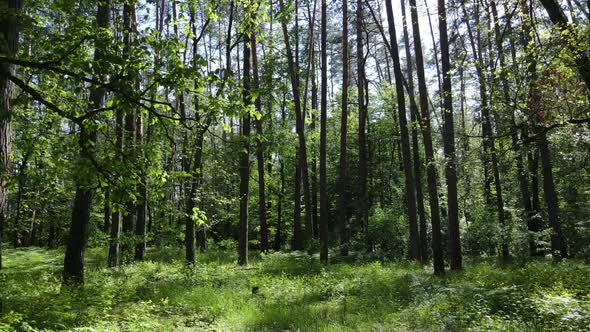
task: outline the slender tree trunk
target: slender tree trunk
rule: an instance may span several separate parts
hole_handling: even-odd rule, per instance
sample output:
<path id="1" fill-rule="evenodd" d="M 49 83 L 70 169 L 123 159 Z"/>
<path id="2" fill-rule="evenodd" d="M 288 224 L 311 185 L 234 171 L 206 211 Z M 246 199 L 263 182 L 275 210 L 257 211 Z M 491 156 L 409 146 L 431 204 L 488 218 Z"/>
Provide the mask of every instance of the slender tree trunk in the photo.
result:
<path id="1" fill-rule="evenodd" d="M 327 169 L 326 165 L 327 143 L 327 0 L 322 0 L 321 15 L 321 82 L 320 129 L 320 214 L 321 218 L 320 227 L 320 259 L 324 264 L 328 264 L 328 222 L 329 218 L 328 213 L 327 180 Z"/>
<path id="2" fill-rule="evenodd" d="M 10 155 L 12 152 L 12 100 L 14 92 L 14 87 L 9 78 L 10 76 L 15 75 L 15 66 L 7 63 L 0 63 L 0 167 L 0 271 L 2 268 L 2 254 L 4 225 L 6 218 L 6 207 L 11 164 L 10 159 Z M 22 0 L 4 0 L 1 5 L 3 9 L 0 13 L 0 35 L 4 36 L 0 41 L 0 53 L 10 57 L 15 57 L 17 53 L 19 40 L 18 21 L 17 17 L 22 7 Z"/>
<path id="3" fill-rule="evenodd" d="M 195 134 L 194 151 L 191 173 L 191 186 L 187 201 L 185 224 L 185 260 L 188 265 L 194 265 L 196 262 L 196 222 L 193 217 L 194 215 L 194 209 L 197 207 L 200 200 L 200 190 L 202 179 L 202 156 L 204 137 L 204 133 L 202 129 L 198 129 Z"/>
<path id="4" fill-rule="evenodd" d="M 121 223 L 121 214 L 119 211 L 115 211 L 112 215 L 110 231 L 110 239 L 108 261 L 109 267 L 115 267 L 119 265 L 120 261 L 120 245 Z M 119 162 L 122 162 L 123 150 L 123 141 L 124 137 L 123 128 L 123 114 L 121 109 L 116 111 L 115 129 L 116 131 L 116 148 L 119 155 Z"/>
<path id="5" fill-rule="evenodd" d="M 136 224 L 135 233 L 136 237 L 135 250 L 135 261 L 141 261 L 144 259 L 146 247 L 146 207 L 148 197 L 147 186 L 147 177 L 146 173 L 147 169 L 146 163 L 148 163 L 143 150 L 144 148 L 144 128 L 145 122 L 142 114 L 137 115 L 136 134 L 138 145 L 138 155 L 142 156 L 141 161 L 137 167 L 140 181 L 138 185 L 138 200 L 136 208 Z"/>
<path id="6" fill-rule="evenodd" d="M 537 60 L 534 54 L 527 52 L 527 59 L 529 78 L 529 113 L 531 118 L 541 163 L 543 187 L 549 222 L 552 229 L 551 240 L 551 252 L 554 260 L 559 261 L 563 258 L 568 256 L 567 245 L 562 233 L 558 200 L 558 195 L 555 187 L 549 143 L 542 123 L 543 113 L 541 102 L 541 92 L 538 87 L 536 82 L 538 78 L 537 69 Z M 532 22 L 526 21 L 523 27 L 527 46 L 535 42 L 529 37 L 532 30 Z M 548 3 L 553 1 L 541 1 L 548 11 L 555 25 L 555 13 L 552 13 L 548 7 Z M 527 9 L 525 3 L 525 13 L 533 10 Z"/>
<path id="7" fill-rule="evenodd" d="M 133 237 L 136 220 L 136 212 L 137 208 L 136 203 L 131 198 L 127 197 L 126 207 L 122 219 L 122 228 L 124 239 L 121 247 L 124 257 L 128 256 L 133 241 Z M 135 43 L 135 30 L 136 26 L 135 17 L 135 1 L 126 1 L 123 7 L 123 27 L 124 53 L 130 56 L 132 48 Z M 136 118 L 135 109 L 130 108 L 124 118 L 124 144 L 125 156 L 131 160 L 136 161 L 137 154 L 136 141 Z M 137 71 L 130 74 L 128 89 L 133 89 L 138 88 Z M 134 191 L 137 189 L 134 185 L 131 189 Z"/>
<path id="8" fill-rule="evenodd" d="M 501 255 L 503 260 L 509 260 L 509 253 L 508 244 L 505 238 L 505 221 L 503 197 L 496 150 L 495 143 L 491 112 L 491 103 L 488 97 L 486 77 L 483 71 L 484 62 L 482 49 L 479 17 L 480 13 L 478 8 L 474 14 L 477 31 L 477 36 L 475 41 L 474 39 L 468 19 L 467 21 L 473 54 L 476 64 L 476 70 L 478 78 L 479 86 L 482 117 L 482 128 L 484 151 L 485 187 L 486 199 L 488 205 L 492 205 L 491 194 L 491 180 L 493 176 L 495 190 L 496 192 L 496 204 L 498 217 L 498 221 L 501 227 Z M 464 13 L 466 13 L 464 4 L 463 6 Z"/>
<path id="9" fill-rule="evenodd" d="M 420 257 L 421 263 L 426 263 L 428 259 L 427 244 L 427 234 L 426 219 L 422 183 L 422 171 L 418 137 L 418 128 L 420 121 L 420 115 L 418 111 L 418 106 L 416 102 L 415 95 L 413 72 L 413 63 L 411 54 L 406 15 L 405 0 L 401 0 L 403 23 L 403 35 L 406 53 L 407 69 L 408 95 L 410 102 L 410 108 L 412 132 L 412 142 L 413 164 L 417 207 L 417 211 L 419 218 Z"/>
<path id="10" fill-rule="evenodd" d="M 358 123 L 359 167 L 358 187 L 357 191 L 358 209 L 357 213 L 364 235 L 368 242 L 368 205 L 367 184 L 368 170 L 367 161 L 368 157 L 367 148 L 367 135 L 366 131 L 367 113 L 365 82 L 365 59 L 363 37 L 363 0 L 357 0 L 356 17 L 356 32 L 357 66 L 357 88 L 358 112 Z"/>
<path id="11" fill-rule="evenodd" d="M 445 0 L 438 0 L 438 10 L 442 68 L 443 78 L 442 92 L 443 96 L 443 111 L 442 109 L 444 123 L 443 132 L 444 152 L 446 161 L 445 170 L 447 189 L 448 217 L 449 238 L 450 244 L 451 270 L 461 270 L 462 266 L 462 260 L 458 212 L 456 162 L 454 134 L 453 106 L 452 102 L 451 73 L 452 69 L 450 64 L 449 47 L 447 28 Z"/>
<path id="12" fill-rule="evenodd" d="M 348 201 L 347 192 L 348 179 L 347 174 L 347 143 L 348 109 L 349 64 L 348 55 L 348 0 L 344 0 L 342 4 L 343 5 L 342 38 L 342 92 L 341 107 L 340 140 L 339 168 L 338 189 L 339 199 L 338 204 L 339 208 L 338 219 L 339 217 L 338 226 L 340 230 L 340 237 L 341 253 L 344 257 L 348 255 L 348 247 L 349 237 L 348 233 L 347 210 Z"/>
<path id="13" fill-rule="evenodd" d="M 94 191 L 92 187 L 96 180 L 96 174 L 92 174 L 92 161 L 95 157 L 95 151 L 97 139 L 97 134 L 95 130 L 88 128 L 82 123 L 80 127 L 79 143 L 80 147 L 80 166 L 90 169 L 91 174 L 79 175 L 76 181 L 76 192 L 72 210 L 72 215 L 68 241 L 66 247 L 64 261 L 63 284 L 84 284 L 84 253 L 88 239 L 88 231 Z M 104 80 L 104 72 L 100 69 L 104 67 L 104 50 L 106 46 L 103 41 L 97 40 L 95 44 L 94 60 L 97 68 L 95 75 L 98 80 Z M 110 0 L 105 0 L 98 5 L 97 14 L 97 27 L 101 29 L 107 29 L 110 23 Z M 90 93 L 90 101 L 94 110 L 103 107 L 106 94 L 106 89 L 93 87 Z"/>
<path id="14" fill-rule="evenodd" d="M 243 99 L 244 109 L 242 116 L 242 125 L 241 142 L 242 148 L 240 152 L 240 197 L 239 235 L 238 252 L 238 265 L 248 265 L 248 217 L 249 180 L 250 174 L 249 164 L 250 162 L 250 115 L 247 109 L 251 103 L 250 68 L 250 57 L 251 53 L 250 44 L 251 43 L 249 33 L 244 34 L 243 67 L 243 91 L 242 95 Z"/>
<path id="15" fill-rule="evenodd" d="M 282 218 L 283 210 L 283 205 L 285 193 L 285 178 L 284 161 L 279 154 L 280 172 L 280 190 L 278 199 L 277 210 L 277 223 L 275 236 L 274 243 L 274 250 L 280 250 L 283 243 L 283 236 L 282 238 L 283 226 Z M 286 110 L 286 94 L 284 94 L 281 104 L 281 125 L 284 129 L 285 126 Z"/>
<path id="16" fill-rule="evenodd" d="M 284 164 L 282 160 L 279 160 L 280 166 L 280 191 L 278 199 L 277 210 L 277 218 L 276 231 L 274 241 L 274 250 L 280 250 L 283 242 L 282 235 L 283 228 L 282 221 L 282 211 L 284 195 L 285 186 Z"/>
<path id="17" fill-rule="evenodd" d="M 108 234 L 110 230 L 111 220 L 112 215 L 111 217 L 112 211 L 111 213 L 110 198 L 110 190 L 108 187 L 105 191 L 104 196 L 104 207 L 103 228 L 103 232 Z"/>
<path id="18" fill-rule="evenodd" d="M 260 233 L 259 237 L 260 243 L 260 250 L 265 253 L 268 249 L 268 233 L 266 205 L 265 185 L 264 148 L 263 143 L 262 108 L 260 96 L 259 92 L 258 92 L 255 101 L 256 110 L 260 115 L 261 117 L 255 120 L 255 124 L 258 137 L 256 150 L 258 175 L 258 197 L 260 229 Z M 253 90 L 259 91 L 259 81 L 256 39 L 255 35 L 252 35 L 251 39 L 252 49 L 252 62 Z"/>
<path id="19" fill-rule="evenodd" d="M 293 221 L 293 241 L 292 246 L 293 250 L 303 250 L 303 237 L 301 223 L 301 170 L 300 165 L 297 161 L 295 165 L 294 182 L 294 200 Z M 296 147 L 296 155 L 295 153 L 296 160 L 299 160 L 299 156 L 300 152 L 298 147 Z"/>
<path id="20" fill-rule="evenodd" d="M 420 254 L 419 235 L 417 215 L 415 191 L 408 128 L 406 114 L 406 109 L 402 74 L 399 56 L 397 38 L 391 0 L 386 0 L 386 8 L 388 21 L 390 40 L 394 70 L 394 74 L 396 85 L 396 89 L 398 112 L 398 119 L 400 130 L 402 153 L 402 159 L 405 178 L 405 195 L 407 207 L 407 211 L 410 227 L 410 258 L 420 262 Z"/>
<path id="21" fill-rule="evenodd" d="M 426 162 L 427 182 L 428 187 L 432 234 L 432 249 L 434 272 L 437 276 L 444 274 L 444 263 L 442 243 L 440 227 L 440 215 L 438 187 L 438 179 L 435 162 L 431 128 L 430 113 L 427 87 L 425 78 L 423 54 L 417 9 L 416 4 L 416 0 L 409 0 L 410 7 L 416 63 L 419 94 L 420 95 L 421 125 Z"/>
<path id="22" fill-rule="evenodd" d="M 311 238 L 313 232 L 312 228 L 311 207 L 311 196 L 310 194 L 307 155 L 306 140 L 304 130 L 304 116 L 301 109 L 300 84 L 299 79 L 299 71 L 297 59 L 294 59 L 288 32 L 287 23 L 283 20 L 281 24 L 282 28 L 287 56 L 288 67 L 292 90 L 294 106 L 296 118 L 296 131 L 298 135 L 299 147 L 299 166 L 301 169 L 301 179 L 303 186 L 303 192 L 305 207 L 305 241 Z M 280 9 L 284 10 L 285 8 L 283 0 L 279 0 Z"/>

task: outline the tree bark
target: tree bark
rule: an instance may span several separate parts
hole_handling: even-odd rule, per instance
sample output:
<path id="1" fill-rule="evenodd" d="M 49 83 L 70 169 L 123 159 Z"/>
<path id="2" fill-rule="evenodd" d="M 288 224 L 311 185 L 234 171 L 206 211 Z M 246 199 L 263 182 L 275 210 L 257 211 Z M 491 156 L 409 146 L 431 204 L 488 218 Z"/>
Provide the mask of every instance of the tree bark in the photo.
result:
<path id="1" fill-rule="evenodd" d="M 427 181 L 427 188 L 428 186 L 432 234 L 432 249 L 434 272 L 437 275 L 444 275 L 444 263 L 442 243 L 440 227 L 440 213 L 438 187 L 438 179 L 434 155 L 431 127 L 430 113 L 427 88 L 424 67 L 424 63 L 416 0 L 409 0 L 410 6 L 414 44 L 416 63 L 421 115 L 422 115 L 421 124 L 426 163 Z"/>
<path id="2" fill-rule="evenodd" d="M 6 206 L 8 190 L 8 183 L 11 168 L 10 155 L 12 152 L 12 100 L 15 88 L 8 77 L 15 74 L 15 65 L 7 63 L 0 63 L 0 167 L 0 271 L 2 268 L 2 254 L 4 226 L 6 218 Z M 15 57 L 18 51 L 19 36 L 18 15 L 21 9 L 23 0 L 4 0 L 1 5 L 4 9 L 0 13 L 0 35 L 4 36 L 0 41 L 0 53 L 4 54 L 10 57 Z"/>
<path id="3" fill-rule="evenodd" d="M 324 264 L 328 264 L 328 222 L 329 218 L 328 213 L 327 180 L 326 153 L 327 155 L 327 0 L 322 0 L 321 15 L 321 83 L 320 128 L 320 218 L 320 259 Z"/>
<path id="4" fill-rule="evenodd" d="M 426 219 L 422 183 L 422 171 L 418 137 L 418 128 L 420 121 L 420 115 L 418 111 L 418 106 L 416 102 L 413 73 L 413 63 L 411 54 L 406 15 L 405 0 L 401 0 L 403 23 L 403 33 L 406 55 L 407 67 L 408 95 L 410 103 L 410 109 L 412 132 L 412 142 L 413 164 L 417 209 L 419 220 L 420 257 L 421 263 L 426 263 L 428 259 L 427 244 L 427 234 Z"/>
<path id="5" fill-rule="evenodd" d="M 253 88 L 257 92 L 257 96 L 255 100 L 255 107 L 260 116 L 261 117 L 255 120 L 256 131 L 258 136 L 256 149 L 258 176 L 258 207 L 260 226 L 260 232 L 259 236 L 260 244 L 260 250 L 265 253 L 268 249 L 268 231 L 266 205 L 264 154 L 263 135 L 262 116 L 262 108 L 259 88 L 260 90 L 258 67 L 257 53 L 256 38 L 254 34 L 251 36 Z"/>
<path id="6" fill-rule="evenodd" d="M 340 232 L 340 237 L 341 253 L 344 257 L 348 255 L 348 244 L 349 240 L 347 216 L 348 203 L 347 190 L 348 181 L 347 170 L 347 143 L 348 109 L 349 64 L 348 43 L 348 0 L 344 0 L 342 4 L 343 5 L 342 36 L 342 85 L 340 135 L 339 173 L 338 184 L 338 204 L 339 208 L 338 219 L 339 217 L 338 225 Z"/>
<path id="7" fill-rule="evenodd" d="M 66 247 L 64 260 L 63 283 L 67 285 L 84 283 L 84 254 L 88 239 L 88 230 L 94 192 L 92 186 L 96 180 L 96 174 L 79 174 L 76 180 L 76 192 L 72 210 L 72 215 L 68 241 Z M 80 147 L 80 163 L 84 166 L 92 169 L 92 161 L 95 157 L 95 153 L 97 138 L 97 132 L 93 129 L 88 128 L 82 123 L 80 127 L 79 143 Z M 104 80 L 104 66 L 106 45 L 102 41 L 96 40 L 95 45 L 94 61 L 97 69 L 94 75 L 99 80 Z M 98 29 L 107 29 L 110 23 L 110 12 L 111 0 L 105 0 L 100 3 L 97 9 L 96 24 Z M 99 109 L 103 107 L 106 94 L 106 89 L 99 87 L 92 87 L 90 93 L 90 102 L 92 109 Z"/>
<path id="8" fill-rule="evenodd" d="M 453 107 L 452 100 L 451 73 L 452 69 L 450 64 L 449 47 L 447 28 L 445 0 L 438 0 L 438 11 L 441 53 L 441 57 L 443 80 L 442 88 L 443 100 L 443 131 L 444 153 L 446 161 L 445 170 L 447 185 L 448 221 L 450 247 L 451 265 L 451 270 L 462 270 L 462 260 L 458 212 L 456 161 L 454 135 Z"/>
<path id="9" fill-rule="evenodd" d="M 301 179 L 303 186 L 303 192 L 305 208 L 305 234 L 304 243 L 313 236 L 311 212 L 312 208 L 309 184 L 307 153 L 304 124 L 304 116 L 301 110 L 300 81 L 299 83 L 299 69 L 297 63 L 297 59 L 294 59 L 289 38 L 287 24 L 284 20 L 281 23 L 287 56 L 288 67 L 292 90 L 294 106 L 296 118 L 296 131 L 298 136 L 299 146 L 299 155 L 300 157 L 298 162 L 301 169 Z M 285 8 L 283 0 L 279 0 L 280 9 L 284 10 Z"/>
<path id="10" fill-rule="evenodd" d="M 402 153 L 402 160 L 405 179 L 405 196 L 407 207 L 407 212 L 410 228 L 410 258 L 420 262 L 420 256 L 419 235 L 413 172 L 408 128 L 406 114 L 406 109 L 403 82 L 403 78 L 399 56 L 397 38 L 391 0 L 385 0 L 386 5 L 392 57 L 393 61 L 397 100 L 398 115 L 398 119 L 400 130 Z"/>
<path id="11" fill-rule="evenodd" d="M 367 134 L 366 129 L 367 117 L 366 92 L 365 89 L 365 60 L 363 36 L 363 0 L 357 0 L 356 17 L 356 36 L 357 66 L 357 89 L 358 113 L 358 142 L 359 162 L 358 164 L 359 170 L 357 196 L 358 204 L 357 215 L 364 235 L 368 242 L 368 204 L 367 185 L 368 171 Z M 369 244 L 366 249 L 370 249 Z"/>
<path id="12" fill-rule="evenodd" d="M 242 93 L 244 108 L 242 116 L 241 148 L 240 155 L 240 194 L 239 198 L 240 202 L 239 227 L 238 260 L 239 265 L 248 265 L 248 212 L 249 184 L 250 171 L 249 167 L 250 159 L 250 119 L 249 108 L 251 103 L 250 62 L 251 49 L 250 48 L 250 37 L 247 32 L 244 36 L 243 63 L 243 75 L 242 79 L 243 85 L 243 91 Z"/>

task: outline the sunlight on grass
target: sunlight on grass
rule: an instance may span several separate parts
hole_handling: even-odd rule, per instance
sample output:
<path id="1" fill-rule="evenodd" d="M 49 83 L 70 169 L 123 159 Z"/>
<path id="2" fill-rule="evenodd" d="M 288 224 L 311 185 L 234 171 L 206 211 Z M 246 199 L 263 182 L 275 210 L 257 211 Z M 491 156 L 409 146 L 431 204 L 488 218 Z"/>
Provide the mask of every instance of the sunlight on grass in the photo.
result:
<path id="1" fill-rule="evenodd" d="M 150 251 L 145 262 L 109 269 L 104 266 L 105 250 L 88 250 L 89 266 L 84 289 L 70 290 L 60 288 L 61 250 L 32 249 L 6 250 L 6 268 L 2 273 L 3 312 L 0 321 L 0 331 L 25 330 L 29 331 L 81 329 L 100 331 L 162 331 L 166 330 L 273 331 L 290 330 L 313 331 L 380 331 L 399 330 L 447 331 L 478 330 L 484 331 L 561 330 L 582 330 L 590 325 L 590 266 L 570 261 L 557 266 L 545 261 L 536 261 L 521 265 L 500 266 L 490 261 L 469 265 L 463 273 L 440 278 L 433 277 L 430 271 L 417 265 L 378 262 L 338 263 L 323 267 L 315 257 L 300 253 L 278 253 L 253 257 L 249 268 L 235 266 L 235 253 L 213 251 L 199 256 L 199 265 L 194 270 L 184 266 L 181 252 L 175 249 Z"/>

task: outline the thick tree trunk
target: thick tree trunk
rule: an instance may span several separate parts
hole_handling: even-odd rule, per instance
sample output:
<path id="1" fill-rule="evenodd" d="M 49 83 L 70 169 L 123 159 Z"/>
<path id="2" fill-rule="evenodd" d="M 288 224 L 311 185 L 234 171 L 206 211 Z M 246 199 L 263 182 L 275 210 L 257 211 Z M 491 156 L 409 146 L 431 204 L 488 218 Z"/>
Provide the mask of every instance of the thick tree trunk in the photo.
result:
<path id="1" fill-rule="evenodd" d="M 348 55 L 348 7 L 347 0 L 342 3 L 343 7 L 342 34 L 342 84 L 340 138 L 339 170 L 338 187 L 338 205 L 339 209 L 338 216 L 338 224 L 340 235 L 341 255 L 348 256 L 348 243 L 349 241 L 347 215 L 348 204 L 347 189 L 348 182 L 347 171 L 347 143 L 348 109 L 349 64 Z"/>
<path id="2" fill-rule="evenodd" d="M 410 258 L 420 262 L 420 244 L 417 214 L 413 171 L 408 129 L 403 81 L 403 76 L 401 71 L 401 67 L 398 50 L 397 35 L 396 33 L 391 0 L 386 0 L 386 7 L 388 22 L 392 57 L 393 61 L 395 82 L 396 82 L 396 88 L 398 115 L 398 119 L 400 130 L 403 168 L 405 177 L 405 195 L 407 207 L 407 212 L 410 228 Z"/>
<path id="3" fill-rule="evenodd" d="M 427 184 L 429 195 L 432 235 L 432 249 L 434 272 L 437 276 L 444 274 L 444 263 L 442 243 L 440 227 L 440 215 L 438 187 L 438 179 L 434 156 L 434 152 L 431 128 L 430 113 L 424 66 L 423 54 L 417 9 L 416 4 L 416 0 L 409 0 L 410 6 L 416 63 L 419 93 L 420 97 L 421 125 L 426 162 Z"/>
<path id="4" fill-rule="evenodd" d="M 10 82 L 9 77 L 15 74 L 15 70 L 14 65 L 6 63 L 0 63 L 0 171 L 0 271 L 2 268 L 2 254 L 4 225 L 6 218 L 6 205 L 8 189 L 8 180 L 10 176 L 10 155 L 12 152 L 12 99 L 14 92 L 14 85 Z M 18 49 L 19 36 L 17 18 L 22 6 L 22 0 L 4 0 L 1 4 L 3 9 L 0 13 L 0 35 L 4 37 L 0 39 L 0 53 L 10 57 L 15 57 Z"/>
<path id="5" fill-rule="evenodd" d="M 94 159 L 97 140 L 97 132 L 81 124 L 79 140 L 80 150 L 80 165 L 89 169 L 91 174 L 78 175 L 76 182 L 76 192 L 72 210 L 72 215 L 68 241 L 66 247 L 64 260 L 63 283 L 67 285 L 84 283 L 84 253 L 88 239 L 88 231 L 94 191 L 92 187 L 96 181 L 96 175 L 93 170 L 92 160 Z M 97 27 L 103 29 L 109 28 L 111 0 L 105 0 L 98 5 L 97 14 Z M 97 69 L 95 75 L 100 81 L 104 79 L 104 73 L 101 69 L 104 65 L 104 50 L 106 46 L 103 42 L 97 40 L 95 44 L 94 60 Z M 106 89 L 93 87 L 90 93 L 90 102 L 94 110 L 103 107 L 106 94 Z"/>
<path id="6" fill-rule="evenodd" d="M 328 219 L 329 221 L 328 210 L 327 183 L 327 168 L 326 164 L 327 144 L 327 0 L 322 0 L 321 15 L 321 80 L 320 131 L 320 214 L 321 218 L 320 225 L 320 259 L 324 264 L 328 264 Z"/>
<path id="7" fill-rule="evenodd" d="M 458 212 L 456 161 L 454 135 L 454 127 L 452 98 L 451 79 L 452 70 L 450 62 L 446 15 L 445 0 L 438 0 L 438 11 L 441 53 L 442 70 L 443 78 L 442 90 L 443 98 L 443 131 L 444 153 L 446 161 L 445 170 L 447 185 L 448 221 L 451 263 L 451 270 L 461 270 L 462 266 L 462 260 Z"/>

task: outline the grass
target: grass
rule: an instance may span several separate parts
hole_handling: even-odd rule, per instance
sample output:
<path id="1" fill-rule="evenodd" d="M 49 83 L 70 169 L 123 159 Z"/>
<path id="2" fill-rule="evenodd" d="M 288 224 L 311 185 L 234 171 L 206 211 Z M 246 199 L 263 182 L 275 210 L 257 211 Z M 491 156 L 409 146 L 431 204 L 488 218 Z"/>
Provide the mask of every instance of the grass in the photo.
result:
<path id="1" fill-rule="evenodd" d="M 215 251 L 200 255 L 198 267 L 192 270 L 182 265 L 182 251 L 174 249 L 150 251 L 145 262 L 108 270 L 104 250 L 90 249 L 87 254 L 86 286 L 82 289 L 61 289 L 60 284 L 62 251 L 31 248 L 5 251 L 5 269 L 0 275 L 0 293 L 3 303 L 3 310 L 0 316 L 0 331 L 74 330 L 85 331 L 335 331 L 577 331 L 590 330 L 590 266 L 572 260 L 554 266 L 550 261 L 539 260 L 520 264 L 502 265 L 487 261 L 467 265 L 465 271 L 440 278 L 433 277 L 428 269 L 414 264 L 365 261 L 354 263 L 335 263 L 323 268 L 317 257 L 299 253 L 277 253 L 253 257 L 249 267 L 243 269 L 235 264 L 236 257 L 233 252 Z"/>

